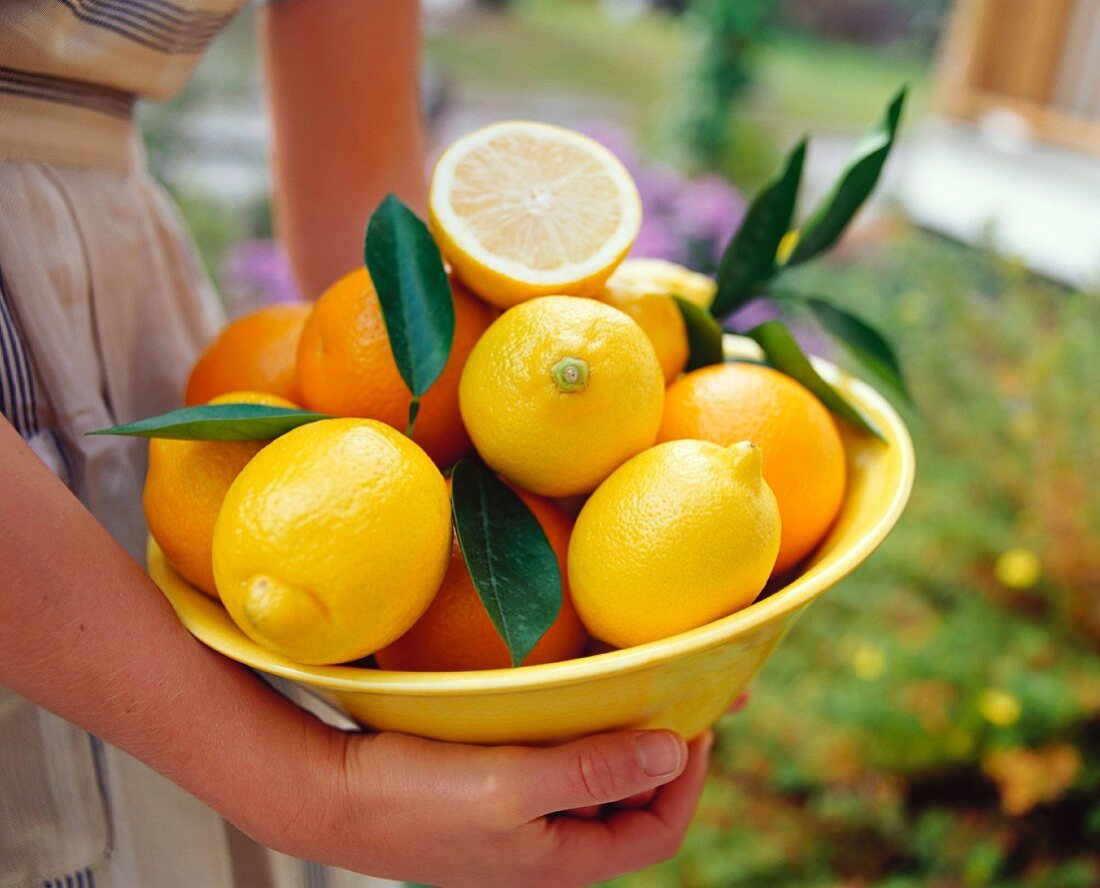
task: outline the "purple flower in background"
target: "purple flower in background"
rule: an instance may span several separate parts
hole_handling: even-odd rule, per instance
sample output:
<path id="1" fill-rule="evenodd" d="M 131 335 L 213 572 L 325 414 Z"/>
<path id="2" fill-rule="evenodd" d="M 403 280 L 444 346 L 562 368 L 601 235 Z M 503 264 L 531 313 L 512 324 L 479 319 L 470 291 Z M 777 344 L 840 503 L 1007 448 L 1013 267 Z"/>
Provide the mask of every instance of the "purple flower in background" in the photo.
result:
<path id="1" fill-rule="evenodd" d="M 581 127 L 582 131 L 608 148 L 622 160 L 636 182 L 643 205 L 643 218 L 640 233 L 631 254 L 636 256 L 660 258 L 679 263 L 707 273 L 713 272 L 729 239 L 740 223 L 745 211 L 745 203 L 738 191 L 720 176 L 709 174 L 692 180 L 668 164 L 645 162 L 639 157 L 631 133 L 604 120 Z"/>
<path id="2" fill-rule="evenodd" d="M 716 175 L 710 174 L 688 181 L 678 195 L 676 214 L 685 236 L 692 241 L 713 244 L 713 262 L 718 263 L 722 252 L 743 218 L 746 209 L 744 199 L 726 180 Z"/>
<path id="3" fill-rule="evenodd" d="M 638 257 L 659 258 L 685 265 L 690 259 L 688 247 L 674 225 L 660 215 L 643 212 L 643 218 L 639 233 L 631 253 Z"/>
<path id="4" fill-rule="evenodd" d="M 631 173 L 635 174 L 640 164 L 640 159 L 637 155 L 633 135 L 621 127 L 603 120 L 590 120 L 579 126 L 579 131 L 601 144 L 618 157 Z"/>
<path id="5" fill-rule="evenodd" d="M 303 298 L 285 254 L 275 241 L 267 239 L 254 239 L 240 242 L 227 251 L 220 269 L 220 283 L 230 316 L 235 317 L 266 305 L 300 302 Z"/>
<path id="6" fill-rule="evenodd" d="M 662 214 L 675 214 L 680 193 L 687 187 L 688 181 L 681 173 L 671 166 L 661 165 L 642 166 L 633 173 L 645 210 Z"/>
<path id="7" fill-rule="evenodd" d="M 732 329 L 742 332 L 746 331 L 767 321 L 780 318 L 783 314 L 774 301 L 764 298 L 757 298 L 737 309 L 724 319 L 724 323 Z"/>

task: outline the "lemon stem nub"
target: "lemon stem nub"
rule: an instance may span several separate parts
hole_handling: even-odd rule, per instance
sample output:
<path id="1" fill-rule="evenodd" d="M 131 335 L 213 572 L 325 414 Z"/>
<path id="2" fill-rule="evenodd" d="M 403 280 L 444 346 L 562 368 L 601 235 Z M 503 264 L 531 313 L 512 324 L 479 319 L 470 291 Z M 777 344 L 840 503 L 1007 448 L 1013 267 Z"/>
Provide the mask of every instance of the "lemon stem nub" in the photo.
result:
<path id="1" fill-rule="evenodd" d="M 560 392 L 575 392 L 584 389 L 587 384 L 589 372 L 588 364 L 584 360 L 573 357 L 564 357 L 551 369 L 551 376 Z"/>
<path id="2" fill-rule="evenodd" d="M 763 454 L 759 447 L 752 441 L 741 441 L 732 445 L 728 448 L 733 456 L 735 473 L 739 476 L 745 478 L 756 478 L 762 476 L 763 460 Z"/>

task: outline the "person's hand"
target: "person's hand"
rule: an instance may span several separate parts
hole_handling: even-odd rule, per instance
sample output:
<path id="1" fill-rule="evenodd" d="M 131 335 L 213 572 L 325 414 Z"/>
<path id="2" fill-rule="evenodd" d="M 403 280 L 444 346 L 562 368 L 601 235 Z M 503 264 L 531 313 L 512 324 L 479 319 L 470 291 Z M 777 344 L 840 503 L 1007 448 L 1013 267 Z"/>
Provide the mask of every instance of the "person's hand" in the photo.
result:
<path id="1" fill-rule="evenodd" d="M 484 747 L 435 742 L 399 734 L 347 735 L 331 751 L 337 758 L 328 795 L 291 813 L 274 835 L 259 822 L 238 824 L 262 841 L 291 854 L 375 875 L 445 886 L 528 888 L 586 885 L 642 868 L 673 856 L 678 851 L 701 794 L 712 737 L 708 732 L 690 745 L 671 732 L 629 732 L 605 733 L 550 748 Z M 643 807 L 631 807 L 628 800 L 641 796 L 647 800 Z M 625 807 L 610 805 L 628 799 Z M 578 808 L 585 816 L 568 813 Z"/>

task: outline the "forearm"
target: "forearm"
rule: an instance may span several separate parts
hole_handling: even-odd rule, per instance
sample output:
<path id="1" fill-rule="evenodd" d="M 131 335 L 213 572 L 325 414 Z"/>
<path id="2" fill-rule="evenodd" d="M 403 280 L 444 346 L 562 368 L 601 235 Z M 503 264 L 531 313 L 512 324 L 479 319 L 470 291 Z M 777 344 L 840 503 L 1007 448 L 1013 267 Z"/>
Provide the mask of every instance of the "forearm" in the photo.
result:
<path id="1" fill-rule="evenodd" d="M 293 809 L 320 792 L 314 777 L 331 769 L 300 767 L 313 753 L 325 756 L 340 737 L 277 695 L 244 669 L 200 645 L 185 630 L 152 582 L 0 418 L 0 683 L 142 759 L 246 829 L 252 829 L 248 810 Z"/>
<path id="2" fill-rule="evenodd" d="M 544 749 L 462 746 L 395 734 L 345 734 L 326 727 L 276 695 L 246 671 L 193 641 L 152 583 L 0 418 L 0 682 L 137 756 L 198 796 L 256 839 L 286 853 L 378 875 L 458 886 L 587 885 L 669 857 L 681 843 L 705 779 L 707 741 L 696 741 L 692 756 L 681 739 L 664 732 L 611 732 Z M 574 809 L 589 813 L 576 819 L 558 813 Z"/>
<path id="3" fill-rule="evenodd" d="M 307 298 L 315 298 L 338 277 L 362 264 L 362 243 L 368 216 L 386 194 L 393 191 L 420 213 L 426 208 L 426 150 L 419 96 L 420 34 L 419 3 L 411 0 L 312 0 L 271 5 L 262 13 L 261 32 L 268 82 L 273 138 L 273 172 L 277 229 Z"/>

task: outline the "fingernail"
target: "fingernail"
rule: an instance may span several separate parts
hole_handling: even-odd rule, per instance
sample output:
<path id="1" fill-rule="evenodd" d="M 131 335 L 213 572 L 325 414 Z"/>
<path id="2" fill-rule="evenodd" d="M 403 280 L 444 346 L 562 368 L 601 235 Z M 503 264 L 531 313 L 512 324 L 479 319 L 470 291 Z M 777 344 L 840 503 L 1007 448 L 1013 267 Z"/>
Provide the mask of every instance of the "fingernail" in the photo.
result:
<path id="1" fill-rule="evenodd" d="M 666 731 L 654 731 L 635 734 L 635 752 L 638 763 L 648 776 L 664 776 L 675 772 L 679 769 L 683 756 L 682 745 L 676 736 Z"/>

